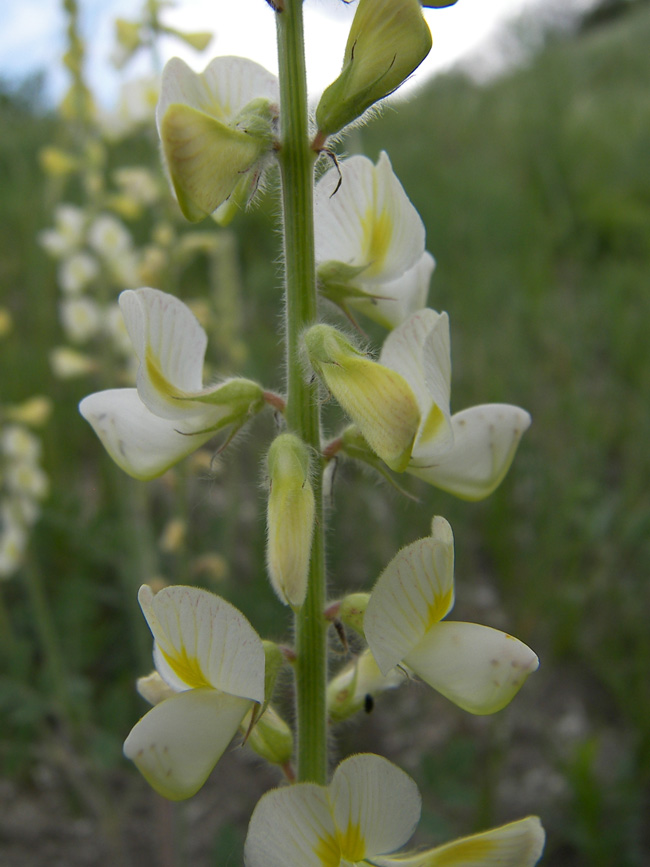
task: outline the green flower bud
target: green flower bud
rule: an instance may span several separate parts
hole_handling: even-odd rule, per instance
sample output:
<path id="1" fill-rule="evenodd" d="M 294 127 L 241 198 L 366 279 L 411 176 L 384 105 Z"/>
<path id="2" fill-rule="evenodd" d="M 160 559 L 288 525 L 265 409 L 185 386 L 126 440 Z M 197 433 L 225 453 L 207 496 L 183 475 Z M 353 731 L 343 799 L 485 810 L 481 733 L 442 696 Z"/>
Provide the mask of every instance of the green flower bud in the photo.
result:
<path id="1" fill-rule="evenodd" d="M 391 670 L 386 676 L 382 675 L 370 651 L 367 650 L 340 671 L 328 684 L 326 695 L 328 714 L 332 722 L 339 722 L 349 718 L 367 705 L 368 696 L 373 698 L 380 693 L 397 687 L 405 681 L 405 676 L 396 669 Z"/>
<path id="2" fill-rule="evenodd" d="M 364 615 L 370 596 L 368 593 L 361 592 L 348 595 L 341 601 L 338 613 L 338 619 L 345 625 L 353 629 L 364 637 L 363 622 Z"/>
<path id="3" fill-rule="evenodd" d="M 328 136 L 337 132 L 360 116 L 377 101 L 389 95 L 417 68 L 430 51 L 432 40 L 428 26 L 423 16 L 419 0 L 359 0 L 346 46 L 342 71 L 338 78 L 323 93 L 316 111 L 316 118 L 320 132 Z"/>
<path id="4" fill-rule="evenodd" d="M 246 742 L 255 752 L 271 764 L 284 765 L 291 761 L 293 750 L 293 738 L 291 730 L 287 724 L 278 714 L 272 706 L 268 706 L 250 733 Z M 242 721 L 242 730 L 247 731 L 250 724 L 251 712 Z"/>
<path id="5" fill-rule="evenodd" d="M 314 495 L 310 480 L 310 461 L 308 448 L 297 436 L 286 433 L 277 437 L 271 445 L 268 455 L 268 469 L 270 488 L 267 513 L 267 567 L 271 583 L 281 601 L 297 609 L 303 604 L 307 588 L 315 509 Z"/>

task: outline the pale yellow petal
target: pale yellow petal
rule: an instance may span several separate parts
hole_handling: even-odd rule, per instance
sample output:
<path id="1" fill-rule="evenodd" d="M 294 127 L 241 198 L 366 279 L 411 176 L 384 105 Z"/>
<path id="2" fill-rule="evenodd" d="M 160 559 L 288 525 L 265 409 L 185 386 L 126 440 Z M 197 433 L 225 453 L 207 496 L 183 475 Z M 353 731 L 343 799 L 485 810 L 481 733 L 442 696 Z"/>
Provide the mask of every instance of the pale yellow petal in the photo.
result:
<path id="1" fill-rule="evenodd" d="M 251 705 L 251 701 L 223 694 L 211 689 L 197 689 L 175 695 L 152 708 L 134 727 L 124 743 L 124 754 L 134 762 L 150 785 L 164 797 L 174 800 L 189 798 L 201 787 L 234 736 L 242 719 Z"/>
<path id="2" fill-rule="evenodd" d="M 534 867 L 542 855 L 545 839 L 544 831 L 538 818 L 531 816 L 488 831 L 459 839 L 433 849 L 397 857 L 375 859 L 372 864 L 378 867 Z"/>
<path id="3" fill-rule="evenodd" d="M 435 459 L 429 467 L 408 466 L 407 471 L 428 483 L 468 500 L 480 500 L 490 495 L 502 481 L 510 467 L 522 435 L 531 423 L 530 415 L 519 407 L 503 404 L 487 404 L 473 407 L 453 415 L 451 419 L 453 434 L 453 445 L 450 450 Z"/>
<path id="4" fill-rule="evenodd" d="M 526 645 L 509 634 L 479 624 L 444 621 L 433 626 L 419 644 L 404 657 L 405 664 L 427 683 L 463 709 L 475 714 L 491 714 L 505 707 L 519 690 L 530 673 L 537 669 L 539 661 L 535 653 Z"/>

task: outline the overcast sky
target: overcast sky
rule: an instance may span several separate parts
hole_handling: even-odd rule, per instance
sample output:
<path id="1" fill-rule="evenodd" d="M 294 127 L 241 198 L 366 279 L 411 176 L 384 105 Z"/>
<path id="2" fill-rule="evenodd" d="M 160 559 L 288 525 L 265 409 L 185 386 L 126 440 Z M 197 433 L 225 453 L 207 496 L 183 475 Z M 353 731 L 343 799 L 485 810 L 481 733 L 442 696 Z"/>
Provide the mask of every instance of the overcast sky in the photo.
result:
<path id="1" fill-rule="evenodd" d="M 251 57 L 276 72 L 274 14 L 264 0 L 180 0 L 164 15 L 166 24 L 190 30 L 212 30 L 216 38 L 202 56 L 172 40 L 165 40 L 162 46 L 163 60 L 178 53 L 196 70 L 202 69 L 212 57 L 221 54 L 237 54 Z M 66 85 L 66 75 L 59 62 L 65 43 L 65 23 L 60 0 L 0 0 L 0 78 L 17 80 L 39 70 L 45 71 L 49 99 L 58 99 Z M 457 6 L 441 10 L 425 9 L 434 40 L 432 52 L 414 78 L 415 86 L 436 70 L 443 69 L 471 54 L 494 35 L 504 23 L 541 0 L 458 0 Z M 305 0 L 309 86 L 313 93 L 321 91 L 339 72 L 347 33 L 356 3 L 349 6 L 339 0 Z M 113 44 L 113 21 L 115 17 L 133 17 L 140 4 L 135 0 L 79 0 L 84 34 L 93 36 L 88 51 L 87 74 L 94 92 L 105 105 L 111 105 L 119 85 L 119 77 L 108 63 Z M 148 71 L 143 62 L 140 66 L 128 65 L 125 74 L 131 77 L 138 71 Z M 590 0 L 566 0 L 567 6 L 570 2 L 585 4 Z"/>

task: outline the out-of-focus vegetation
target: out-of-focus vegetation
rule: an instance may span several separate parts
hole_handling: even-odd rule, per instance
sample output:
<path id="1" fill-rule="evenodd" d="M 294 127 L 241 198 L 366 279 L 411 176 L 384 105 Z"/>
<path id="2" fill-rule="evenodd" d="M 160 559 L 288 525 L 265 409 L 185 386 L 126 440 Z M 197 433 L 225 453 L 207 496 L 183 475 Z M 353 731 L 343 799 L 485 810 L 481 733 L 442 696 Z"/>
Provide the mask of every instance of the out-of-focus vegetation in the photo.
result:
<path id="1" fill-rule="evenodd" d="M 455 834 L 502 817 L 499 798 L 514 785 L 510 800 L 542 815 L 550 835 L 545 863 L 575 867 L 643 867 L 650 858 L 646 824 L 650 794 L 650 411 L 650 88 L 650 8 L 638 2 L 629 13 L 587 28 L 576 38 L 550 42 L 527 67 L 480 87 L 459 74 L 439 78 L 411 102 L 398 104 L 358 133 L 360 148 L 373 158 L 384 148 L 427 227 L 428 247 L 438 259 L 429 304 L 449 312 L 452 326 L 453 409 L 498 400 L 526 407 L 535 420 L 502 487 L 483 504 L 464 504 L 426 487 L 410 487 L 421 500 L 416 505 L 346 464 L 337 473 L 329 558 L 334 588 L 338 574 L 366 589 L 398 547 L 424 534 L 436 511 L 451 520 L 456 540 L 459 620 L 487 611 L 538 651 L 543 664 L 516 702 L 489 728 L 458 727 L 415 768 L 424 787 L 430 831 Z M 154 579 L 206 585 L 240 605 L 263 636 L 280 637 L 286 631 L 264 575 L 264 505 L 255 439 L 264 423 L 197 474 L 181 469 L 150 486 L 123 480 L 75 409 L 78 399 L 100 386 L 89 377 L 63 382 L 51 374 L 47 353 L 61 341 L 55 266 L 35 240 L 50 223 L 55 191 L 38 168 L 38 151 L 65 136 L 57 119 L 42 112 L 32 94 L 25 90 L 0 96 L 0 286 L 15 325 L 0 353 L 1 403 L 13 403 L 36 393 L 50 395 L 56 408 L 43 437 L 51 488 L 23 570 L 1 586 L 0 775 L 29 790 L 35 763 L 65 766 L 72 812 L 88 807 L 82 793 L 122 766 L 120 743 L 142 708 L 133 688 L 148 642 L 146 627 L 124 585 L 125 564 L 138 562 L 131 586 Z M 272 194 L 235 224 L 243 317 L 241 337 L 252 349 L 233 371 L 281 389 L 267 375 L 281 364 L 275 327 L 278 297 L 277 240 L 267 228 L 276 207 Z M 52 662 L 40 628 L 28 573 L 40 574 L 61 657 Z M 151 131 L 114 145 L 109 158 L 120 166 L 137 157 L 157 166 L 157 146 Z M 156 545 L 172 516 L 171 491 L 184 492 L 186 534 L 181 545 Z M 199 258 L 180 276 L 190 298 L 211 291 L 210 263 Z M 244 830 L 223 828 L 213 851 L 236 862 Z M 424 736 L 448 712 L 436 702 L 416 729 Z M 362 724 L 348 734 L 354 749 L 368 749 Z M 395 753 L 408 751 L 398 732 L 390 735 Z M 381 716 L 370 720 L 374 737 L 382 733 Z M 522 762 L 511 779 L 513 748 Z M 64 699 L 55 685 L 59 676 L 67 683 Z"/>

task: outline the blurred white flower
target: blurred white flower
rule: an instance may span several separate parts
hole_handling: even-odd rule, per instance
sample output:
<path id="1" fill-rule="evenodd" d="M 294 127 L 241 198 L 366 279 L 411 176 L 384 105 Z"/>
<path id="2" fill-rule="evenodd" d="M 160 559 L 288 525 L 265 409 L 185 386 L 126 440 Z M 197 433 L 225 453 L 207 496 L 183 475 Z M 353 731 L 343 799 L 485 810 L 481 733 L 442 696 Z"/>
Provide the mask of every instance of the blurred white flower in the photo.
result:
<path id="1" fill-rule="evenodd" d="M 54 218 L 55 225 L 53 229 L 46 229 L 39 234 L 39 241 L 49 254 L 55 258 L 59 258 L 70 254 L 79 248 L 83 241 L 86 219 L 86 215 L 82 208 L 65 203 L 60 205 L 55 209 Z"/>
<path id="2" fill-rule="evenodd" d="M 132 240 L 130 233 L 121 221 L 111 214 L 104 213 L 96 217 L 89 228 L 87 235 L 88 242 L 95 251 L 108 262 L 112 262 L 131 250 Z"/>
<path id="3" fill-rule="evenodd" d="M 67 335 L 73 342 L 80 343 L 86 342 L 98 332 L 101 322 L 101 316 L 100 309 L 96 302 L 85 296 L 63 301 L 60 306 L 60 316 L 62 324 Z"/>
<path id="4" fill-rule="evenodd" d="M 96 278 L 99 272 L 99 265 L 94 257 L 83 251 L 78 251 L 62 260 L 58 270 L 58 283 L 63 292 L 70 294 L 76 294 L 82 291 L 90 282 Z"/>

